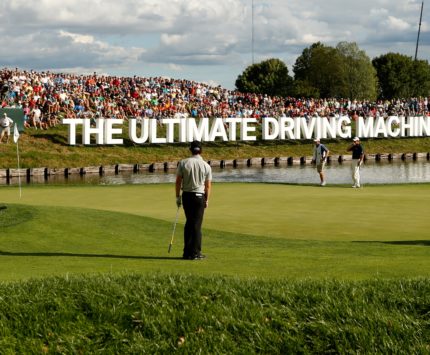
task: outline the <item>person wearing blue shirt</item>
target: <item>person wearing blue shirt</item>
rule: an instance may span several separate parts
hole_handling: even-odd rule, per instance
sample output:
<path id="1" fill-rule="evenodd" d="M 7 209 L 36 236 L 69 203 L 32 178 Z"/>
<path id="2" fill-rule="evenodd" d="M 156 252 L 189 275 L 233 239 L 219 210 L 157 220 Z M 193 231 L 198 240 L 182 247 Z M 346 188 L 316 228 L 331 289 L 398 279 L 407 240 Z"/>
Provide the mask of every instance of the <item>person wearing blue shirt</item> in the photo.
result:
<path id="1" fill-rule="evenodd" d="M 314 142 L 315 144 L 313 153 L 313 157 L 312 162 L 316 164 L 316 168 L 318 173 L 320 177 L 320 185 L 325 187 L 326 183 L 324 173 L 324 169 L 329 151 L 326 146 L 320 143 L 320 139 L 315 137 Z"/>

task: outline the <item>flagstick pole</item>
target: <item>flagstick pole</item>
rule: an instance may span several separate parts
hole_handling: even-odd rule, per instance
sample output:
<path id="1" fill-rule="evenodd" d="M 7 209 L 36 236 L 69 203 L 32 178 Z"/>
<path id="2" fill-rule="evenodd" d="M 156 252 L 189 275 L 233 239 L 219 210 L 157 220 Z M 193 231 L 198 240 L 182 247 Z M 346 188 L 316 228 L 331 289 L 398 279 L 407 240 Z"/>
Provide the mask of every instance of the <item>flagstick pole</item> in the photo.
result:
<path id="1" fill-rule="evenodd" d="M 18 172 L 19 189 L 19 195 L 21 200 L 22 194 L 21 182 L 20 169 L 19 154 L 18 141 L 17 139 L 16 143 L 17 151 L 17 156 Z"/>

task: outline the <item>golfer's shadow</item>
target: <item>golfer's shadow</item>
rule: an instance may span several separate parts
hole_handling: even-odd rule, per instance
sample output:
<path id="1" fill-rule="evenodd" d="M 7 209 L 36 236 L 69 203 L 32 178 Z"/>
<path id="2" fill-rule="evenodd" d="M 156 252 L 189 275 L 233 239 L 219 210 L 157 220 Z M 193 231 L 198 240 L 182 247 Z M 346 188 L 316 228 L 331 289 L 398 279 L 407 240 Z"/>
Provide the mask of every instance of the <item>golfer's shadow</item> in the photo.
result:
<path id="1" fill-rule="evenodd" d="M 182 257 L 156 256 L 147 256 L 127 255 L 105 254 L 85 254 L 73 253 L 51 252 L 9 252 L 0 250 L 0 256 L 5 256 L 28 257 L 73 257 L 96 258 L 102 258 L 125 259 L 129 259 L 152 260 L 183 260 Z"/>

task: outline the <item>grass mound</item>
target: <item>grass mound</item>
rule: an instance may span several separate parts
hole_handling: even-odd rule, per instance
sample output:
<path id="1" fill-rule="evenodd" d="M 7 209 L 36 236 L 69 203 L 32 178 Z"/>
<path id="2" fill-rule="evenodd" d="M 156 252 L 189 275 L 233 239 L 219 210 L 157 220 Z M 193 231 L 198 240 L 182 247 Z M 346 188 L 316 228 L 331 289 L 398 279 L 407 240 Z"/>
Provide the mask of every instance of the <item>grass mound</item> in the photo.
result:
<path id="1" fill-rule="evenodd" d="M 7 227 L 21 224 L 31 220 L 33 218 L 33 214 L 30 207 L 26 206 L 18 205 L 6 205 L 0 204 L 0 228 L 5 228 Z"/>
<path id="2" fill-rule="evenodd" d="M 363 282 L 323 281 L 283 281 L 242 280 L 233 278 L 161 275 L 157 276 L 145 276 L 134 274 L 112 275 L 105 274 L 93 276 L 59 277 L 0 285 L 0 349 L 2 353 L 91 353 L 101 351 L 105 353 L 193 353 L 361 353 L 428 353 L 430 349 L 430 279 L 373 280 Z"/>

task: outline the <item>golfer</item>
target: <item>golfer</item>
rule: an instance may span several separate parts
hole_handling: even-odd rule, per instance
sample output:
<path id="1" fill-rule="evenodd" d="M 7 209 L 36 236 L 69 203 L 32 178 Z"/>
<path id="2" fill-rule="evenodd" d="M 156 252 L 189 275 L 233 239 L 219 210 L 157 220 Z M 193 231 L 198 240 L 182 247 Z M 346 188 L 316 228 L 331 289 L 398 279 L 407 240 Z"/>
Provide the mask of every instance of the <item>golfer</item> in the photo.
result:
<path id="1" fill-rule="evenodd" d="M 3 115 L 3 117 L 0 117 L 0 144 L 3 140 L 4 135 L 6 135 L 6 143 L 8 143 L 10 134 L 10 127 L 12 126 L 13 122 L 13 121 L 10 117 L 9 118 L 5 112 Z"/>
<path id="2" fill-rule="evenodd" d="M 315 144 L 313 153 L 313 157 L 312 162 L 316 164 L 316 168 L 318 173 L 320 177 L 320 185 L 325 187 L 326 183 L 324 175 L 324 169 L 329 151 L 326 146 L 320 143 L 320 139 L 315 137 L 314 142 Z"/>
<path id="3" fill-rule="evenodd" d="M 364 157 L 364 150 L 361 144 L 360 145 L 360 140 L 357 136 L 353 138 L 353 144 L 347 150 L 352 152 L 352 157 L 351 172 L 353 181 L 353 185 L 352 188 L 360 188 L 360 168 L 362 164 Z"/>
<path id="4" fill-rule="evenodd" d="M 204 210 L 208 207 L 211 190 L 212 171 L 210 166 L 201 158 L 202 146 L 199 141 L 193 141 L 190 146 L 192 156 L 179 162 L 177 169 L 175 189 L 176 195 L 176 202 L 178 209 L 183 203 L 186 219 L 184 230 L 184 242 L 183 259 L 194 260 L 198 260 L 206 257 L 201 253 L 202 237 L 201 227 L 203 220 Z M 181 187 L 183 192 L 181 197 Z"/>

